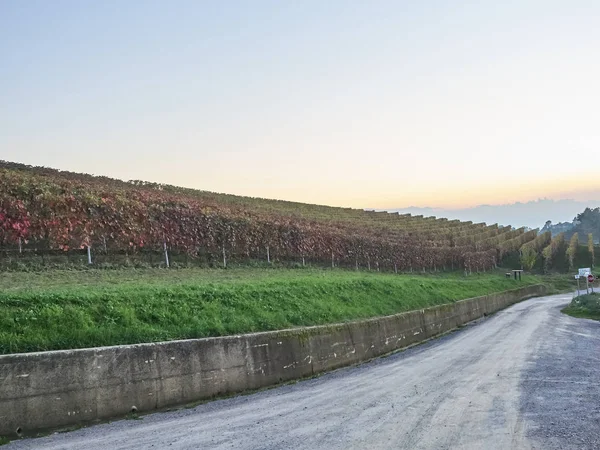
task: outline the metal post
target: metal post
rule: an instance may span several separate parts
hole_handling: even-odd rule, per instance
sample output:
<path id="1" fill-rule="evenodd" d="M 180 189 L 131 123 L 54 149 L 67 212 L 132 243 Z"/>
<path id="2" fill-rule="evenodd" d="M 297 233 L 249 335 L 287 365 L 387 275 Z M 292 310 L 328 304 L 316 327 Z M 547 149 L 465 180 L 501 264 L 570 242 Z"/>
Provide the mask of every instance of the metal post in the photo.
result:
<path id="1" fill-rule="evenodd" d="M 589 294 L 589 279 L 586 275 L 586 294 Z"/>
<path id="2" fill-rule="evenodd" d="M 92 264 L 91 249 L 91 248 L 88 244 L 87 249 L 88 264 L 90 265 Z"/>

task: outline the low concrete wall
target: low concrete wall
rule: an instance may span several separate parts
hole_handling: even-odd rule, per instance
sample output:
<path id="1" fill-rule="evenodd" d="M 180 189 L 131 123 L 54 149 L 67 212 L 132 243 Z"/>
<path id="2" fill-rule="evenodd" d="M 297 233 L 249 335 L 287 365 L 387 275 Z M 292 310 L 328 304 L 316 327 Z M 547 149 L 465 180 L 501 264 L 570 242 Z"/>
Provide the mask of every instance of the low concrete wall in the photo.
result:
<path id="1" fill-rule="evenodd" d="M 9 436 L 124 416 L 135 407 L 139 413 L 192 402 L 224 394 L 259 388 L 361 362 L 419 342 L 506 307 L 523 299 L 544 294 L 544 286 L 531 286 L 506 292 L 386 317 L 348 323 L 225 337 L 85 349 L 6 355 L 0 356 L 0 435 Z"/>

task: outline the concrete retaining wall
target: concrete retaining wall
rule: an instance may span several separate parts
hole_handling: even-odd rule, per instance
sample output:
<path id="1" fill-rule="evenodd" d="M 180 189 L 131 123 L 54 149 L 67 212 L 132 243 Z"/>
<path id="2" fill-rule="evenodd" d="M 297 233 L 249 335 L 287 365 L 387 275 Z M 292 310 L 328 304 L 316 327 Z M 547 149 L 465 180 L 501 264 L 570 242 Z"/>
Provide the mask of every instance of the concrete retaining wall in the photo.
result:
<path id="1" fill-rule="evenodd" d="M 0 356 L 0 436 L 13 436 L 17 433 L 27 433 L 124 416 L 135 407 L 140 413 L 214 397 L 218 395 L 259 388 L 364 361 L 419 342 L 506 307 L 523 299 L 544 294 L 544 286 L 531 286 L 506 292 L 382 318 L 339 324 L 236 336 L 97 348 L 7 355 Z"/>

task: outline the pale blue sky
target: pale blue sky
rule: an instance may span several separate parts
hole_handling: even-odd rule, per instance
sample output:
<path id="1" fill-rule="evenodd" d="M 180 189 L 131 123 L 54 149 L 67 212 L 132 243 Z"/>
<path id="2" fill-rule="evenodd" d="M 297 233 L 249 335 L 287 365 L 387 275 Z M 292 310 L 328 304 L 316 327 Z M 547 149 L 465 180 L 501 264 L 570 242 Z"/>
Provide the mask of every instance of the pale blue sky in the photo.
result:
<path id="1" fill-rule="evenodd" d="M 375 1 L 227 2 L 177 1 L 0 1 L 0 158 L 127 179 L 145 179 L 223 192 L 357 207 L 460 206 L 547 197 L 600 198 L 600 26 L 600 1 L 426 2 Z"/>

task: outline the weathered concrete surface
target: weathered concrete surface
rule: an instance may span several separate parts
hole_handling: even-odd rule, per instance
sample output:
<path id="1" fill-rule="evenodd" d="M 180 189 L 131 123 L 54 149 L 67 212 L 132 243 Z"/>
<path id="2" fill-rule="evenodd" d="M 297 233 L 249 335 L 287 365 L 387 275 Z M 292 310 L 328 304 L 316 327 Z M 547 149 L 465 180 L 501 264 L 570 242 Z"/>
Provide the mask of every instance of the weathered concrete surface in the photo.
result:
<path id="1" fill-rule="evenodd" d="M 295 449 L 299 450 L 398 449 L 412 450 L 477 449 L 600 450 L 600 354 L 600 322 L 569 317 L 559 311 L 571 301 L 571 294 L 527 300 L 440 338 L 384 358 L 377 358 L 368 363 L 333 371 L 320 377 L 251 394 L 206 403 L 193 408 L 146 415 L 139 420 L 122 420 L 41 438 L 13 441 L 5 450 L 76 450 L 137 449 L 268 450 Z"/>
<path id="2" fill-rule="evenodd" d="M 381 318 L 342 324 L 227 337 L 75 350 L 9 355 L 0 356 L 0 435 L 13 436 L 17 430 L 25 434 L 40 430 L 123 416 L 134 408 L 141 413 L 213 397 L 218 395 L 259 388 L 364 361 L 424 340 L 506 307 L 518 301 L 544 293 L 544 286 L 531 286 L 508 292 L 466 300 L 452 304 Z"/>

